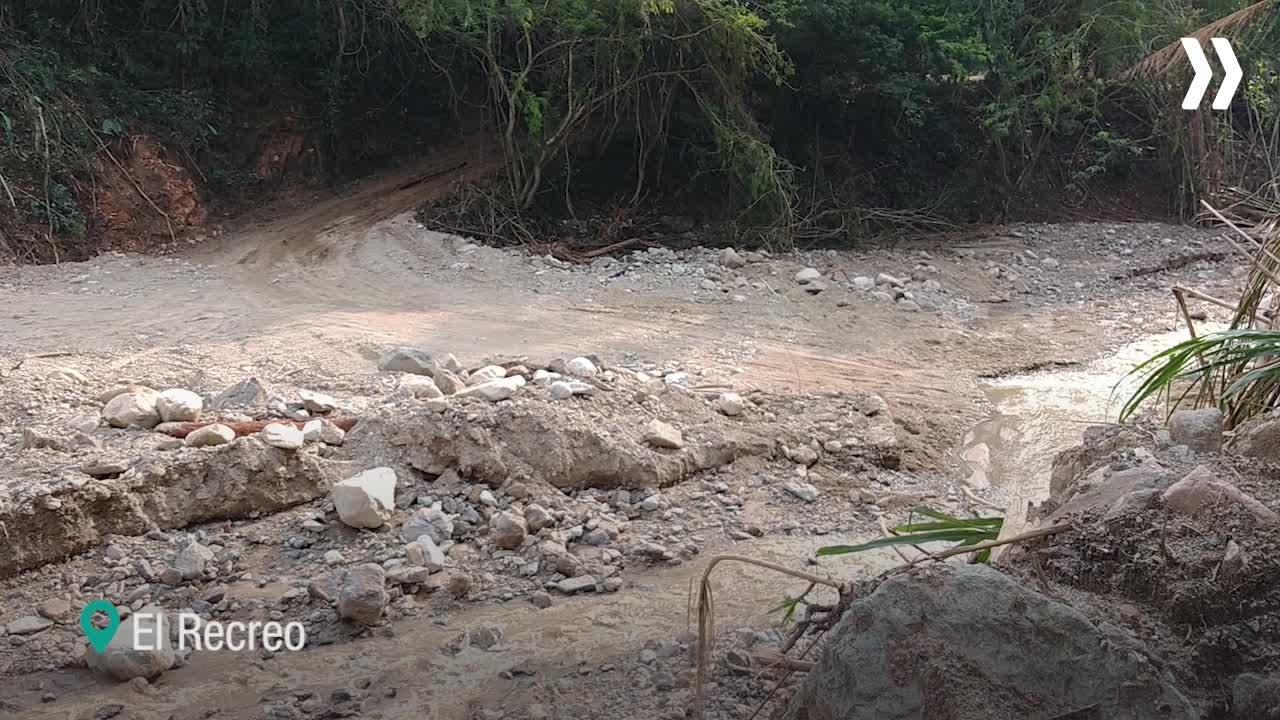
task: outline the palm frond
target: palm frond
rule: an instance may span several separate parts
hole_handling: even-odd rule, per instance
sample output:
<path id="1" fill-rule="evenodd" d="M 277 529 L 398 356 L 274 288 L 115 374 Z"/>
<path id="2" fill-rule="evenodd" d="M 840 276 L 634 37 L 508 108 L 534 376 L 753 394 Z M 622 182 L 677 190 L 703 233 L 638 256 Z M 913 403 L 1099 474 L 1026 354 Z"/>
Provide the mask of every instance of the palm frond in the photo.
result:
<path id="1" fill-rule="evenodd" d="M 1219 19 L 1186 36 L 1194 38 L 1202 45 L 1207 45 L 1210 38 L 1223 36 L 1261 22 L 1280 7 L 1278 0 L 1262 0 L 1262 1 Z M 1141 76 L 1155 77 L 1169 75 L 1187 63 L 1180 39 L 1153 53 L 1121 73 L 1121 79 L 1130 79 Z"/>

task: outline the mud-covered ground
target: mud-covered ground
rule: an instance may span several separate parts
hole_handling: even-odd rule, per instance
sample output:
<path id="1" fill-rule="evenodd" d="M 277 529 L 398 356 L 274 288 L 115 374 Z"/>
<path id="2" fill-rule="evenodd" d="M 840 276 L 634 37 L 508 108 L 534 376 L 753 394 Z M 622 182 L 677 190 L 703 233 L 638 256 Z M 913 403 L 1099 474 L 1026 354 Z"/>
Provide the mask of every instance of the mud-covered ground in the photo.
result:
<path id="1" fill-rule="evenodd" d="M 692 695 L 687 591 L 710 557 L 727 551 L 839 577 L 869 576 L 899 560 L 889 551 L 810 564 L 816 547 L 874 537 L 920 502 L 955 512 L 990 512 L 975 496 L 1000 504 L 1003 487 L 966 493 L 950 450 L 985 412 L 979 377 L 1086 360 L 1135 337 L 1175 327 L 1170 284 L 1188 284 L 1223 298 L 1234 294 L 1227 245 L 1201 230 L 1154 225 L 1078 224 L 994 228 L 983 238 L 844 252 L 802 251 L 642 250 L 580 267 L 429 233 L 405 212 L 416 201 L 373 184 L 353 195 L 273 217 L 167 257 L 110 256 L 57 267 L 0 269 L 0 510 L 31 529 L 0 536 L 12 574 L 0 582 L 0 625 L 53 615 L 0 637 L 0 702 L 17 717 L 578 717 L 624 713 L 637 718 L 684 717 Z M 299 619 L 315 642 L 306 651 L 265 657 L 199 652 L 151 682 L 115 683 L 85 669 L 75 615 L 86 600 L 102 596 L 135 610 L 150 602 L 220 618 Z M 278 450 L 248 436 L 225 448 L 187 448 L 161 433 L 101 426 L 102 395 L 121 385 L 188 389 L 210 400 L 250 376 L 264 386 L 263 407 L 224 413 L 231 422 L 297 411 L 303 390 L 330 394 L 337 408 L 321 414 L 359 419 L 340 444 L 312 441 L 300 450 Z M 768 571 L 726 564 L 715 572 L 720 654 L 708 708 L 712 717 L 747 718 L 772 685 L 731 661 L 778 645 L 776 602 L 798 584 Z M 531 381 L 509 400 L 428 400 L 405 393 L 401 374 L 378 371 L 378 356 L 402 344 L 456 357 L 463 368 L 523 365 Z M 355 530 L 337 520 L 327 485 L 379 465 L 397 471 L 396 508 L 383 530 Z M 369 629 L 340 619 L 327 589 L 342 570 L 369 561 L 393 575 L 383 623 Z M 443 569 L 424 578 L 406 560 L 402 529 L 414 514 L 435 507 L 459 520 Z M 533 372 L 582 355 L 594 356 L 603 372 L 591 395 L 555 401 Z M 498 515 L 530 515 L 530 504 L 546 510 L 554 522 L 510 550 L 495 545 Z M 192 541 L 213 552 L 200 573 L 171 584 L 160 577 Z M 651 418 L 673 424 L 685 434 L 681 449 L 655 448 L 642 437 Z M 723 393 L 740 394 L 745 411 L 730 417 L 719 408 Z M 565 483 L 585 462 L 602 468 Z M 820 283 L 796 281 L 805 268 L 818 272 Z"/>

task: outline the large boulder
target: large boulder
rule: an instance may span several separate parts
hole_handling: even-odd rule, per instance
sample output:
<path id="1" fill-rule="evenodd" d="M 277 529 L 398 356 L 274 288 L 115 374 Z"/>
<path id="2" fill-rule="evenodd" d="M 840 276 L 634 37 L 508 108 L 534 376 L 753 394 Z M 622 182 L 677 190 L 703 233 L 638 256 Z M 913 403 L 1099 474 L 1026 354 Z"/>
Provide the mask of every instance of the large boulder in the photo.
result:
<path id="1" fill-rule="evenodd" d="M 189 390 L 178 388 L 172 388 L 161 392 L 158 396 L 156 405 L 162 422 L 188 422 L 198 420 L 203 409 L 203 400 L 201 396 Z"/>
<path id="2" fill-rule="evenodd" d="M 1252 422 L 1244 428 L 1238 430 L 1236 439 L 1232 447 L 1235 452 L 1263 461 L 1280 463 L 1280 418 L 1267 418 Z"/>
<path id="3" fill-rule="evenodd" d="M 123 428 L 134 426 L 145 428 L 153 428 L 161 422 L 161 416 L 157 406 L 160 394 L 153 389 L 142 387 L 138 387 L 116 395 L 107 402 L 102 411 L 102 416 L 112 427 Z"/>
<path id="4" fill-rule="evenodd" d="M 1222 449 L 1223 413 L 1215 407 L 1195 410 L 1184 410 L 1175 412 L 1171 417 L 1168 424 L 1171 439 L 1176 443 L 1185 445 L 1197 452 L 1218 452 Z"/>
<path id="5" fill-rule="evenodd" d="M 433 374 L 434 359 L 430 353 L 411 347 L 402 346 L 394 348 L 380 356 L 378 363 L 378 370 L 386 372 L 402 372 L 429 376 Z"/>
<path id="6" fill-rule="evenodd" d="M 336 512 L 343 523 L 353 528 L 376 528 L 386 523 L 394 511 L 397 480 L 394 470 L 388 467 L 381 467 L 368 470 L 335 485 L 331 493 Z"/>
<path id="7" fill-rule="evenodd" d="M 1095 716 L 1112 720 L 1190 720 L 1197 717 L 1187 699 L 1144 657 L 1145 647 L 1112 625 L 1096 625 L 1077 610 L 1039 594 L 988 566 L 945 565 L 898 574 L 884 581 L 871 595 L 854 602 L 831 633 L 829 644 L 786 710 L 786 720 L 919 720 L 923 718 L 1052 718 L 1090 707 Z"/>
<path id="8" fill-rule="evenodd" d="M 91 646 L 86 646 L 84 659 L 90 668 L 120 681 L 127 681 L 138 677 L 153 678 L 174 666 L 178 659 L 170 637 L 170 620 L 162 607 L 151 605 L 138 610 L 120 624 L 105 649 L 100 653 Z M 135 648 L 135 633 L 141 643 Z"/>

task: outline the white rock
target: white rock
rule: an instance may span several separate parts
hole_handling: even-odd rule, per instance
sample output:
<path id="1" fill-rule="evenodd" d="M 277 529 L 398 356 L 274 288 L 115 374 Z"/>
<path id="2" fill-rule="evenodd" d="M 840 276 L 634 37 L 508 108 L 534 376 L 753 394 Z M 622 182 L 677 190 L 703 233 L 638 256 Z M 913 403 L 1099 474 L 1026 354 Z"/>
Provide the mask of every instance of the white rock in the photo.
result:
<path id="1" fill-rule="evenodd" d="M 335 549 L 324 552 L 323 559 L 327 565 L 332 566 L 340 564 L 344 562 L 345 558 L 341 552 Z"/>
<path id="2" fill-rule="evenodd" d="M 566 369 L 568 373 L 576 377 L 585 378 L 594 377 L 599 371 L 595 364 L 588 358 L 582 356 L 573 358 L 566 363 Z"/>
<path id="3" fill-rule="evenodd" d="M 322 428 L 322 421 L 317 419 L 308 421 L 303 425 L 302 430 L 304 441 L 310 443 L 318 442 L 321 440 Z"/>
<path id="4" fill-rule="evenodd" d="M 782 486 L 785 491 L 803 501 L 807 503 L 815 502 L 820 492 L 810 483 L 798 481 L 788 481 Z"/>
<path id="5" fill-rule="evenodd" d="M 535 384 L 547 384 L 559 380 L 563 375 L 543 369 L 538 369 L 533 373 L 532 380 Z"/>
<path id="6" fill-rule="evenodd" d="M 424 536 L 429 537 L 438 545 L 451 539 L 454 526 L 451 518 L 438 508 L 423 508 L 416 511 L 405 520 L 401 527 L 400 534 L 403 541 L 408 543 Z"/>
<path id="7" fill-rule="evenodd" d="M 203 400 L 201 396 L 189 390 L 178 388 L 162 391 L 157 398 L 156 406 L 162 422 L 189 422 L 198 420 L 203 408 Z"/>
<path id="8" fill-rule="evenodd" d="M 643 432 L 643 438 L 645 442 L 656 447 L 670 449 L 678 449 L 683 447 L 683 438 L 680 430 L 655 418 L 648 423 Z"/>
<path id="9" fill-rule="evenodd" d="M 490 507 L 498 507 L 498 501 L 491 491 L 486 489 L 481 491 L 479 494 L 479 501 L 484 505 Z"/>
<path id="10" fill-rule="evenodd" d="M 745 402 L 741 396 L 735 393 L 722 393 L 716 401 L 716 406 L 717 410 L 727 416 L 738 416 L 745 410 Z"/>
<path id="11" fill-rule="evenodd" d="M 123 682 L 139 677 L 154 678 L 175 665 L 177 661 L 177 655 L 171 642 L 170 621 L 162 607 L 152 605 L 141 608 L 122 621 L 102 654 L 90 646 L 86 646 L 84 658 L 89 668 Z M 156 649 L 139 650 L 134 647 L 135 635 L 148 641 L 143 647 L 155 647 Z"/>
<path id="12" fill-rule="evenodd" d="M 305 409 L 313 413 L 326 413 L 334 411 L 337 407 L 336 400 L 329 395 L 304 389 L 300 389 L 298 393 Z"/>
<path id="13" fill-rule="evenodd" d="M 439 388 L 431 377 L 409 374 L 402 376 L 398 384 L 399 388 L 406 389 L 414 398 L 431 399 L 443 397 L 444 393 Z"/>
<path id="14" fill-rule="evenodd" d="M 501 378 L 463 389 L 455 394 L 458 397 L 477 396 L 493 402 L 505 400 L 515 395 L 526 382 L 521 375 L 507 378 Z"/>
<path id="15" fill-rule="evenodd" d="M 187 447 L 208 447 L 229 444 L 235 440 L 236 434 L 232 428 L 224 424 L 216 423 L 198 429 L 188 434 L 184 440 Z"/>
<path id="16" fill-rule="evenodd" d="M 155 390 L 139 387 L 132 390 L 118 394 L 109 401 L 102 410 L 102 416 L 113 427 L 124 428 L 134 425 L 145 428 L 152 428 L 162 421 L 157 406 L 159 395 Z"/>
<path id="17" fill-rule="evenodd" d="M 467 384 L 472 386 L 477 385 L 494 380 L 506 377 L 507 372 L 505 368 L 495 365 L 490 365 L 479 369 L 469 375 L 467 380 Z"/>
<path id="18" fill-rule="evenodd" d="M 305 445 L 305 441 L 302 430 L 291 424 L 277 423 L 270 423 L 259 432 L 259 438 L 269 446 L 287 450 L 296 450 L 301 448 Z"/>
<path id="19" fill-rule="evenodd" d="M 202 577 L 207 566 L 215 557 L 215 553 L 209 548 L 197 542 L 191 542 L 180 550 L 176 555 L 172 566 L 180 573 L 182 580 L 193 580 Z"/>
<path id="20" fill-rule="evenodd" d="M 429 536 L 424 535 L 406 545 L 406 558 L 410 564 L 427 568 L 428 572 L 433 574 L 444 569 L 445 563 L 445 554 L 432 540 Z"/>
<path id="21" fill-rule="evenodd" d="M 905 283 L 901 280 L 893 276 L 886 273 L 879 273 L 874 280 L 877 285 L 886 285 L 900 288 L 905 286 Z"/>
<path id="22" fill-rule="evenodd" d="M 795 281 L 800 284 L 805 284 L 819 279 L 823 276 L 820 271 L 814 268 L 807 267 L 797 272 L 794 277 Z"/>
<path id="23" fill-rule="evenodd" d="M 392 516 L 395 506 L 395 495 L 397 480 L 394 470 L 388 467 L 378 467 L 366 471 L 334 485 L 330 495 L 340 520 L 346 525 L 356 528 L 376 528 L 386 523 Z"/>
<path id="24" fill-rule="evenodd" d="M 725 248 L 721 254 L 721 263 L 725 266 L 733 269 L 744 267 L 747 263 L 746 259 L 737 253 L 734 248 Z"/>
<path id="25" fill-rule="evenodd" d="M 665 375 L 663 379 L 666 384 L 673 385 L 687 385 L 689 380 L 689 373 L 681 371 Z"/>
<path id="26" fill-rule="evenodd" d="M 550 397 L 555 400 L 564 400 L 572 397 L 573 393 L 571 387 L 568 382 L 560 381 L 551 383 L 549 390 Z"/>
<path id="27" fill-rule="evenodd" d="M 875 280 L 866 276 L 858 276 L 853 279 L 852 283 L 854 288 L 860 291 L 869 291 L 875 287 Z"/>

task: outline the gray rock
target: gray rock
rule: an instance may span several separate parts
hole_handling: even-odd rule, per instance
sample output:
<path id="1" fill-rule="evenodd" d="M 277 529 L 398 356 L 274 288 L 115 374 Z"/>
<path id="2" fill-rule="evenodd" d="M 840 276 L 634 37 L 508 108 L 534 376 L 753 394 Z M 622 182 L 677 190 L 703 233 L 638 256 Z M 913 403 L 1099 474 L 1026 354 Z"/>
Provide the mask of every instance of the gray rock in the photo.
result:
<path id="1" fill-rule="evenodd" d="M 587 575 L 568 578 L 557 583 L 554 586 L 556 590 L 564 594 L 569 595 L 587 591 L 594 591 L 597 581 L 593 576 Z"/>
<path id="2" fill-rule="evenodd" d="M 69 618 L 71 610 L 70 602 L 62 598 L 50 598 L 41 603 L 37 608 L 39 615 L 55 622 L 64 622 Z"/>
<path id="3" fill-rule="evenodd" d="M 529 600 L 532 605 L 539 609 L 545 609 L 550 607 L 553 602 L 551 596 L 545 592 L 540 591 L 532 593 L 529 597 Z"/>
<path id="4" fill-rule="evenodd" d="M 745 408 L 745 402 L 741 396 L 736 393 L 728 392 L 720 395 L 716 401 L 716 409 L 724 415 L 732 417 L 741 415 Z"/>
<path id="5" fill-rule="evenodd" d="M 866 276 L 856 276 L 852 282 L 853 286 L 856 290 L 863 291 L 871 291 L 875 286 L 875 280 Z"/>
<path id="6" fill-rule="evenodd" d="M 528 529 L 524 518 L 514 513 L 508 512 L 502 512 L 495 516 L 493 523 L 493 536 L 495 544 L 502 549 L 514 550 L 520 547 L 527 535 Z"/>
<path id="7" fill-rule="evenodd" d="M 338 592 L 338 612 L 341 617 L 363 625 L 374 625 L 380 622 L 384 610 L 389 600 L 389 596 L 385 590 L 386 574 L 381 566 L 370 563 L 348 568 L 342 575 Z"/>
<path id="8" fill-rule="evenodd" d="M 918 720 L 937 708 L 945 708 L 949 717 L 1033 718 L 1058 716 L 1081 708 L 1096 706 L 1097 717 L 1113 720 L 1191 720 L 1197 716 L 1187 699 L 1142 654 L 1142 645 L 1112 625 L 1096 626 L 1080 612 L 1019 585 L 1016 581 L 985 565 L 945 565 L 898 574 L 884 581 L 871 595 L 854 602 L 830 634 L 830 642 L 782 716 L 788 720 Z M 1000 698 L 999 712 L 992 714 L 992 698 Z M 1088 678 L 1088 682 L 1064 682 L 1064 678 Z"/>
<path id="9" fill-rule="evenodd" d="M 497 402 L 511 398 L 526 384 L 525 378 L 518 376 L 513 376 L 489 381 L 460 390 L 454 393 L 456 397 L 480 397 L 491 402 Z"/>
<path id="10" fill-rule="evenodd" d="M 722 265 L 729 268 L 734 269 L 742 268 L 747 264 L 747 260 L 743 256 L 739 255 L 735 249 L 731 248 L 726 248 L 722 251 L 720 260 Z"/>
<path id="11" fill-rule="evenodd" d="M 51 619 L 45 617 L 33 616 L 23 616 L 9 623 L 6 627 L 8 634 L 13 635 L 30 635 L 41 632 L 53 627 L 54 623 Z"/>
<path id="12" fill-rule="evenodd" d="M 1258 720 L 1275 718 L 1280 715 L 1280 676 L 1265 676 L 1254 674 L 1243 674 L 1236 677 L 1232 685 L 1232 706 L 1235 717 L 1241 720 Z"/>
<path id="13" fill-rule="evenodd" d="M 1237 430 L 1237 437 L 1231 448 L 1237 453 L 1260 460 L 1273 463 L 1280 462 L 1280 418 L 1267 418 L 1250 423 L 1244 428 Z"/>
<path id="14" fill-rule="evenodd" d="M 402 372 L 420 375 L 432 376 L 436 361 L 430 353 L 411 347 L 401 346 L 384 353 L 378 360 L 377 366 L 380 371 L 389 372 Z"/>
<path id="15" fill-rule="evenodd" d="M 406 558 L 411 565 L 425 567 L 429 573 L 435 573 L 444 569 L 445 563 L 445 553 L 426 534 L 406 545 Z"/>
<path id="16" fill-rule="evenodd" d="M 92 647 L 86 647 L 84 658 L 89 668 L 123 682 L 138 678 L 153 679 L 177 664 L 178 658 L 170 638 L 171 620 L 163 608 L 149 604 L 123 620 L 102 654 Z M 137 649 L 134 645 L 135 634 L 143 642 L 139 647 L 155 649 Z"/>
<path id="17" fill-rule="evenodd" d="M 428 580 L 431 573 L 428 567 L 422 566 L 405 565 L 394 567 L 386 572 L 387 581 L 393 584 L 404 585 L 409 585 L 422 584 Z"/>
<path id="18" fill-rule="evenodd" d="M 666 449 L 678 449 L 683 447 L 683 438 L 680 430 L 658 419 L 653 419 L 646 426 L 643 433 L 643 440 L 653 446 Z"/>
<path id="19" fill-rule="evenodd" d="M 344 443 L 346 432 L 332 422 L 326 419 L 320 419 L 320 441 L 328 445 L 339 446 Z"/>
<path id="20" fill-rule="evenodd" d="M 405 389 L 415 398 L 428 399 L 440 398 L 444 394 L 432 378 L 420 375 L 406 374 L 399 380 L 398 387 Z"/>
<path id="21" fill-rule="evenodd" d="M 265 403 L 267 395 L 266 390 L 256 378 L 250 377 L 235 384 L 225 390 L 215 398 L 212 404 L 215 409 L 255 407 Z"/>
<path id="22" fill-rule="evenodd" d="M 1223 415 L 1217 408 L 1205 408 L 1197 410 L 1184 410 L 1175 412 L 1170 419 L 1168 424 L 1171 438 L 1174 443 L 1186 445 L 1196 452 L 1218 452 L 1222 449 Z"/>
<path id="23" fill-rule="evenodd" d="M 174 559 L 173 568 L 177 570 L 183 580 L 199 579 L 204 573 L 208 562 L 214 559 L 215 555 L 213 551 L 199 543 L 193 542 L 180 549 Z"/>
<path id="24" fill-rule="evenodd" d="M 820 271 L 814 268 L 808 267 L 796 272 L 793 279 L 799 284 L 803 285 L 819 279 L 823 276 Z"/>
<path id="25" fill-rule="evenodd" d="M 404 542 L 409 543 L 423 536 L 429 537 L 435 544 L 440 545 L 451 538 L 454 530 L 454 523 L 443 511 L 435 508 L 423 508 L 416 511 L 405 520 L 401 527 L 401 538 Z"/>
<path id="26" fill-rule="evenodd" d="M 815 502 L 819 495 L 819 492 L 816 487 L 809 483 L 797 481 L 787 481 L 781 486 L 786 492 L 805 502 L 810 503 Z"/>
<path id="27" fill-rule="evenodd" d="M 545 528 L 554 526 L 556 522 L 554 516 L 544 508 L 537 504 L 531 504 L 524 510 L 524 518 L 526 522 L 528 530 L 531 534 L 536 534 Z"/>
<path id="28" fill-rule="evenodd" d="M 886 273 L 879 273 L 876 277 L 874 282 L 877 285 L 887 286 L 897 288 L 905 287 L 905 283 L 901 279 Z"/>
<path id="29" fill-rule="evenodd" d="M 162 422 L 189 422 L 198 420 L 203 409 L 203 400 L 201 396 L 189 390 L 178 388 L 164 390 L 158 395 L 156 406 Z"/>
<path id="30" fill-rule="evenodd" d="M 463 379 L 453 372 L 442 367 L 437 367 L 433 376 L 434 381 L 439 390 L 445 395 L 454 395 L 466 389 L 466 384 Z"/>
<path id="31" fill-rule="evenodd" d="M 588 378 L 593 377 L 598 374 L 599 369 L 596 365 L 590 358 L 579 356 L 571 359 L 565 363 L 565 369 L 568 374 L 580 378 Z"/>

